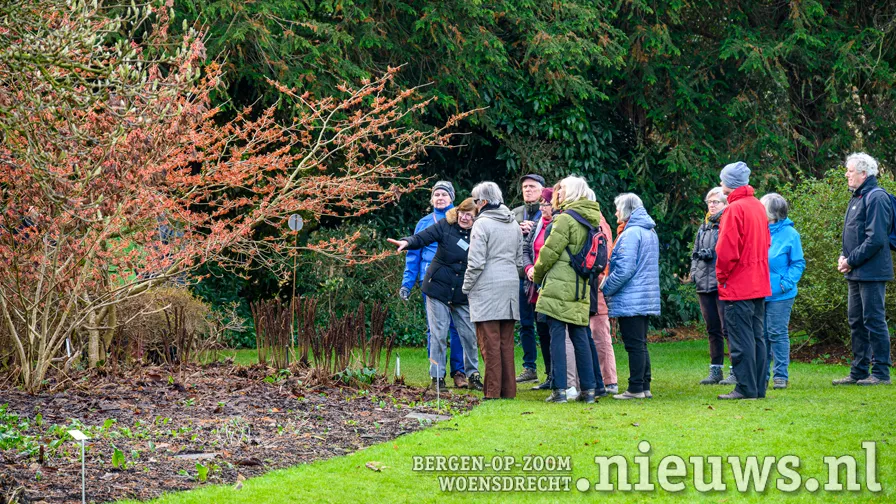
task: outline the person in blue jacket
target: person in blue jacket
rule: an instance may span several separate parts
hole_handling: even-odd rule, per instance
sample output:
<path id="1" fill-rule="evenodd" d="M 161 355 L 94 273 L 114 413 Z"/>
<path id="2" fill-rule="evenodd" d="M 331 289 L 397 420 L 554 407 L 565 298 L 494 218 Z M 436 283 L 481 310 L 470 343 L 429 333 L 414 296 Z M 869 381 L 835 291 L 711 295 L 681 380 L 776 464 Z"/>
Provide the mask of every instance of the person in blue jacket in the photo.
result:
<path id="1" fill-rule="evenodd" d="M 618 196 L 614 200 L 619 231 L 609 262 L 609 273 L 599 285 L 608 303 L 609 317 L 617 319 L 625 350 L 628 354 L 630 378 L 626 392 L 612 396 L 620 400 L 652 398 L 651 385 L 652 378 L 650 358 L 647 346 L 648 316 L 661 314 L 659 271 L 659 243 L 654 221 L 647 212 L 641 199 L 636 194 L 626 193 Z"/>
<path id="2" fill-rule="evenodd" d="M 768 360 L 773 369 L 773 389 L 786 389 L 789 382 L 788 368 L 790 360 L 790 347 L 788 326 L 794 301 L 798 291 L 797 286 L 806 266 L 799 233 L 795 230 L 793 221 L 788 218 L 788 202 L 777 193 L 768 193 L 759 200 L 765 207 L 768 218 L 771 243 L 769 250 L 769 266 L 772 295 L 765 298 L 765 338 L 768 351 Z M 762 384 L 767 384 L 771 373 L 767 367 Z"/>
<path id="3" fill-rule="evenodd" d="M 407 301 L 412 290 L 418 281 L 422 284 L 426 272 L 436 253 L 438 247 L 438 243 L 433 243 L 421 249 L 408 251 L 406 257 L 406 263 L 401 287 L 399 293 L 401 299 Z M 437 181 L 432 188 L 431 201 L 434 211 L 420 220 L 413 231 L 415 235 L 445 218 L 446 212 L 452 208 L 455 197 L 455 189 L 450 181 Z M 464 359 L 461 341 L 452 319 L 449 328 L 450 344 L 450 375 L 454 380 L 456 388 L 466 388 L 469 384 L 464 372 Z M 426 339 L 428 351 L 430 337 L 429 324 L 427 319 Z M 424 310 L 426 305 L 426 295 L 423 294 Z"/>

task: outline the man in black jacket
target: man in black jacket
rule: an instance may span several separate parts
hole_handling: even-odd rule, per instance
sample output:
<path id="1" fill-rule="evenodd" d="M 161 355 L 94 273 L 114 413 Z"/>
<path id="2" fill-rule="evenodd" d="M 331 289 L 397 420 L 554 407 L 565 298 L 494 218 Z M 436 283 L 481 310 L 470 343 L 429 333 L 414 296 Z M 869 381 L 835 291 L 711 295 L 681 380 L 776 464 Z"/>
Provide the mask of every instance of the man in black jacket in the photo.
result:
<path id="1" fill-rule="evenodd" d="M 885 282 L 894 280 L 894 272 L 889 243 L 889 233 L 892 228 L 894 217 L 889 195 L 877 186 L 878 162 L 866 153 L 854 153 L 846 159 L 846 176 L 849 188 L 854 193 L 846 212 L 842 241 L 842 253 L 838 262 L 838 270 L 844 274 L 848 284 L 848 319 L 851 331 L 852 347 L 854 357 L 849 377 L 832 381 L 834 385 L 887 385 L 891 383 L 889 373 L 891 364 L 890 351 L 890 339 L 885 314 Z"/>

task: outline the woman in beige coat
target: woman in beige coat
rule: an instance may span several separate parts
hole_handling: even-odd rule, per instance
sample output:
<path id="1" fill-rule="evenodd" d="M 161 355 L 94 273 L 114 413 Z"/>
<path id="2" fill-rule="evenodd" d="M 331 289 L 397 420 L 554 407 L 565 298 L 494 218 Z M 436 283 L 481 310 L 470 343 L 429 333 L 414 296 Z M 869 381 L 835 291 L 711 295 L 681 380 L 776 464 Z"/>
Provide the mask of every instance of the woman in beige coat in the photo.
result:
<path id="1" fill-rule="evenodd" d="M 504 204 L 501 190 L 494 182 L 482 182 L 473 188 L 472 196 L 480 212 L 472 228 L 467 266 L 462 291 L 468 295 L 471 321 L 475 324 L 478 341 L 485 363 L 484 395 L 486 399 L 514 398 L 516 394 L 513 335 L 515 323 L 519 318 L 519 280 L 522 275 L 523 262 L 522 251 L 523 235 L 511 212 Z"/>

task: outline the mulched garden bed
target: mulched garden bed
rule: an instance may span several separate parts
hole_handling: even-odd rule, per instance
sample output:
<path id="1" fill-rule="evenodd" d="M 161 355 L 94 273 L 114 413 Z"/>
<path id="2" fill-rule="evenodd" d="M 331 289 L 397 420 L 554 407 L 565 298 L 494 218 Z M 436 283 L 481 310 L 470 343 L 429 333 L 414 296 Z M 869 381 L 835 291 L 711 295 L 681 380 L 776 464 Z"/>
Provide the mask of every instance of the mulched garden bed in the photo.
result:
<path id="1" fill-rule="evenodd" d="M 189 489 L 206 482 L 240 485 L 242 480 L 275 469 L 341 455 L 426 427 L 428 421 L 404 418 L 411 412 L 436 413 L 434 392 L 398 384 L 380 383 L 361 388 L 329 386 L 309 387 L 303 384 L 302 376 L 272 372 L 262 367 L 246 367 L 220 363 L 183 368 L 180 374 L 170 368 L 144 368 L 121 375 L 85 374 L 74 379 L 65 390 L 33 396 L 14 390 L 0 389 L 0 504 L 15 494 L 21 503 L 41 502 L 54 503 L 80 502 L 80 448 L 64 431 L 78 427 L 92 438 L 87 449 L 88 501 L 103 502 L 126 498 L 149 499 L 166 492 Z M 442 409 L 454 414 L 471 409 L 479 400 L 475 395 L 442 393 Z"/>

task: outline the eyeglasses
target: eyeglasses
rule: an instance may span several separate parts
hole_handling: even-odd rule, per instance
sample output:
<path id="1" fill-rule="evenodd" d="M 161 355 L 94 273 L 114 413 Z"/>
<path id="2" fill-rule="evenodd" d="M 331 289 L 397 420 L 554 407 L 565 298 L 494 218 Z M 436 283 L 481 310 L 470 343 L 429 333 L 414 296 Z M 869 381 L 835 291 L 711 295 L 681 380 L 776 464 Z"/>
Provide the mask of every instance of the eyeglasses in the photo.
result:
<path id="1" fill-rule="evenodd" d="M 538 204 L 540 205 L 538 206 L 543 207 L 550 207 L 551 205 L 551 203 L 549 202 L 542 202 Z"/>
<path id="2" fill-rule="evenodd" d="M 706 203 L 709 205 L 718 205 L 722 204 L 722 201 L 718 200 L 706 200 Z"/>

